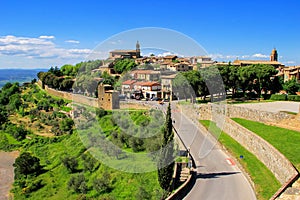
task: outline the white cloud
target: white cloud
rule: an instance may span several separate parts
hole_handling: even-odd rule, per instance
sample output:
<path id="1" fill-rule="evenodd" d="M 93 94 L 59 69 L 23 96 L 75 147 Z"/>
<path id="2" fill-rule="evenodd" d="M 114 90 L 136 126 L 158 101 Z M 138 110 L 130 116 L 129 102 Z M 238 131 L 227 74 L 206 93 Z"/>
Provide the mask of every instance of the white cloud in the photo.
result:
<path id="1" fill-rule="evenodd" d="M 230 55 L 216 54 L 210 54 L 209 57 L 210 57 L 214 60 L 225 59 L 226 60 L 230 59 L 228 60 L 232 59 L 236 59 L 240 56 L 234 55 Z"/>
<path id="2" fill-rule="evenodd" d="M 113 45 L 122 44 L 123 42 L 123 41 L 119 39 L 120 40 L 113 41 L 108 42 Z"/>
<path id="3" fill-rule="evenodd" d="M 291 65 L 297 63 L 294 61 L 287 61 L 283 63 L 286 63 L 284 64 Z"/>
<path id="4" fill-rule="evenodd" d="M 80 42 L 76 40 L 67 40 L 64 42 L 68 43 L 79 44 Z"/>
<path id="5" fill-rule="evenodd" d="M 62 48 L 58 48 L 54 42 L 48 39 L 50 38 L 55 38 L 51 36 L 41 36 L 38 38 L 22 37 L 18 37 L 10 35 L 6 36 L 0 36 L 0 55 L 13 56 L 18 56 L 26 58 L 37 59 L 55 59 L 53 58 L 60 59 L 73 59 L 77 58 L 83 60 L 87 56 L 93 52 L 89 49 L 79 49 L 71 48 L 73 49 Z"/>
<path id="6" fill-rule="evenodd" d="M 54 36 L 49 36 L 43 35 L 38 37 L 41 39 L 54 39 L 56 37 Z"/>
<path id="7" fill-rule="evenodd" d="M 259 53 L 255 53 L 257 54 L 252 55 L 252 57 L 257 58 L 267 58 L 270 56 Z"/>

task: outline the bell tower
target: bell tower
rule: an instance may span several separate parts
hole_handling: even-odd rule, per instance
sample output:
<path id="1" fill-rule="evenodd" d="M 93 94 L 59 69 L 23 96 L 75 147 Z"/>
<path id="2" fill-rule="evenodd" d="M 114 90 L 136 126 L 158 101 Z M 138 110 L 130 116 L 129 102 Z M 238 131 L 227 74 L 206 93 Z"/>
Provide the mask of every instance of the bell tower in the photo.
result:
<path id="1" fill-rule="evenodd" d="M 136 57 L 138 58 L 142 57 L 140 55 L 140 46 L 139 41 L 137 41 L 136 46 Z"/>
<path id="2" fill-rule="evenodd" d="M 276 49 L 275 47 L 272 51 L 270 58 L 270 61 L 278 61 L 278 54 Z"/>

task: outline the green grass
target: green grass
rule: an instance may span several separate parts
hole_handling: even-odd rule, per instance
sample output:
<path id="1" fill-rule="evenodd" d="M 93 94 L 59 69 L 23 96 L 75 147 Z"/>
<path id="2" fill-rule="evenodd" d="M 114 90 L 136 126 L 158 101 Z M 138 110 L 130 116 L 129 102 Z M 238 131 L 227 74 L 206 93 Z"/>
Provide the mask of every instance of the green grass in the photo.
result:
<path id="1" fill-rule="evenodd" d="M 297 115 L 299 113 L 288 111 L 279 111 L 282 112 L 293 115 Z"/>
<path id="2" fill-rule="evenodd" d="M 298 170 L 300 170 L 300 147 L 299 143 L 300 139 L 300 132 L 295 131 L 282 128 L 274 126 L 266 125 L 262 123 L 247 120 L 243 119 L 236 118 L 232 119 L 235 121 L 246 128 L 252 131 L 267 141 L 273 146 L 277 149 L 283 154 L 295 165 Z"/>
<path id="3" fill-rule="evenodd" d="M 241 101 L 237 101 L 233 100 L 235 101 L 228 100 L 227 103 L 230 104 L 241 104 L 256 103 L 261 103 L 274 102 L 274 100 L 249 100 Z"/>
<path id="4" fill-rule="evenodd" d="M 70 107 L 64 106 L 63 105 L 62 110 L 66 112 L 69 112 L 73 109 Z"/>
<path id="5" fill-rule="evenodd" d="M 281 186 L 279 182 L 267 167 L 260 161 L 259 161 L 257 157 L 248 151 L 236 141 L 224 132 L 223 131 L 219 138 L 220 143 L 225 146 L 225 147 L 235 158 L 239 160 L 239 162 L 250 176 L 255 185 L 255 189 L 257 196 L 257 198 L 262 200 L 265 199 L 270 199 Z M 208 120 L 201 120 L 200 122 L 208 129 L 208 126 L 211 133 L 219 133 L 220 129 L 216 125 L 216 124 Z M 244 159 L 240 159 L 240 155 L 244 155 Z"/>
<path id="6" fill-rule="evenodd" d="M 20 188 L 15 188 L 14 197 L 15 200 L 22 199 L 31 199 L 35 200 L 44 199 L 50 200 L 63 199 L 78 199 L 80 195 L 76 193 L 72 190 L 67 188 L 67 184 L 71 177 L 76 174 L 83 173 L 87 181 L 87 185 L 89 189 L 86 195 L 87 198 L 96 199 L 100 199 L 108 196 L 117 199 L 140 199 L 136 197 L 138 192 L 139 188 L 143 188 L 151 197 L 151 199 L 158 199 L 162 193 L 158 183 L 157 172 L 142 173 L 140 174 L 127 173 L 110 168 L 102 163 L 98 162 L 99 167 L 94 172 L 90 173 L 83 170 L 83 161 L 80 156 L 85 152 L 85 148 L 77 134 L 74 134 L 60 137 L 56 142 L 54 138 L 45 138 L 37 136 L 28 141 L 27 145 L 25 145 L 22 151 L 28 151 L 40 158 L 41 164 L 45 166 L 46 172 L 38 176 L 35 180 L 41 179 L 44 185 L 43 187 L 36 191 L 31 193 L 27 196 L 22 193 Z M 108 172 L 111 176 L 112 190 L 108 193 L 102 193 L 100 194 L 93 190 L 93 181 L 95 177 L 100 177 L 104 171 Z M 66 154 L 76 157 L 79 162 L 78 172 L 71 174 L 61 163 L 60 158 Z"/>
<path id="7" fill-rule="evenodd" d="M 28 177 L 27 181 L 31 183 L 41 179 L 43 186 L 39 189 L 28 194 L 24 194 L 19 186 L 16 183 L 12 191 L 14 195 L 15 200 L 27 199 L 38 200 L 48 199 L 52 200 L 69 199 L 93 199 L 130 199 L 142 199 L 140 193 L 147 194 L 152 200 L 160 199 L 162 192 L 158 182 L 157 171 L 137 174 L 133 173 L 128 173 L 111 168 L 104 164 L 101 160 L 97 160 L 97 166 L 93 172 L 84 171 L 84 162 L 81 155 L 87 152 L 87 147 L 83 145 L 82 136 L 75 131 L 72 135 L 68 135 L 49 137 L 44 137 L 29 133 L 29 137 L 20 142 L 16 141 L 11 135 L 6 134 L 9 144 L 18 144 L 18 150 L 21 152 L 30 152 L 40 159 L 40 163 L 44 166 L 45 172 L 36 177 Z M 80 173 L 84 173 L 88 189 L 88 193 L 84 195 L 76 193 L 67 186 L 71 177 Z M 110 191 L 99 193 L 93 188 L 93 180 L 97 177 L 101 177 L 104 172 L 108 172 L 111 177 L 111 184 L 112 188 Z M 113 124 L 111 117 L 112 113 L 108 111 L 108 115 L 101 118 L 99 122 L 106 134 L 110 135 L 112 131 L 117 131 L 118 127 Z M 61 162 L 61 158 L 67 155 L 74 157 L 78 160 L 79 165 L 76 172 L 72 174 L 67 169 Z M 28 89 L 34 99 L 38 101 L 45 98 L 46 93 L 39 89 Z M 130 116 L 137 120 L 142 121 L 148 116 L 141 115 L 147 111 L 130 111 Z M 140 159 L 137 162 L 146 164 L 145 160 Z M 86 107 L 88 111 L 96 109 L 91 107 Z M 62 107 L 58 109 L 64 109 L 68 107 Z M 33 101 L 32 106 L 36 106 Z M 137 154 L 142 156 L 142 153 Z"/>

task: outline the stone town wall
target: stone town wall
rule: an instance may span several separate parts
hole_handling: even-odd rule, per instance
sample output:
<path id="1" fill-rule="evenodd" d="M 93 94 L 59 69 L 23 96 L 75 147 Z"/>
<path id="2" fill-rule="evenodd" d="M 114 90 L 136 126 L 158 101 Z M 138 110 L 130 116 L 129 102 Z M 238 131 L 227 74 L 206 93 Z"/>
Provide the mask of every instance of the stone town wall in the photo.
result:
<path id="1" fill-rule="evenodd" d="M 98 107 L 98 99 L 96 98 L 89 97 L 77 94 L 75 94 L 68 92 L 60 91 L 50 88 L 46 85 L 45 84 L 44 89 L 48 94 L 58 97 L 62 98 L 82 104 L 94 107 Z M 38 82 L 38 83 L 41 87 L 41 83 Z"/>
<path id="2" fill-rule="evenodd" d="M 215 122 L 220 128 L 243 146 L 249 151 L 255 155 L 256 155 L 259 160 L 264 163 L 281 183 L 284 184 L 288 182 L 295 177 L 298 173 L 297 171 L 287 158 L 284 157 L 280 152 L 267 142 L 259 136 L 230 119 L 230 117 L 234 117 L 245 118 L 251 120 L 263 122 L 285 119 L 289 118 L 290 116 L 284 113 L 279 113 L 279 114 L 267 112 L 263 112 L 250 109 L 245 108 L 241 109 L 239 107 L 235 109 L 234 106 L 228 105 L 223 105 L 209 104 L 207 105 L 181 105 L 180 107 L 183 113 L 195 121 L 200 119 L 205 120 L 211 120 Z M 212 117 L 212 112 L 214 114 Z"/>

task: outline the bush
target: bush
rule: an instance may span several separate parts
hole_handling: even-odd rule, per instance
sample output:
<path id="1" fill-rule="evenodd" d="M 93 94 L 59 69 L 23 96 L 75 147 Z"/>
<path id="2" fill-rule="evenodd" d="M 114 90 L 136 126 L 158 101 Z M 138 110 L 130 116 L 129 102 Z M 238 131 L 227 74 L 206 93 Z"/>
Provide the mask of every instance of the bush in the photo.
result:
<path id="1" fill-rule="evenodd" d="M 69 171 L 72 173 L 76 171 L 78 166 L 78 162 L 76 158 L 77 157 L 72 157 L 68 155 L 63 158 L 61 160 L 63 164 L 68 170 Z"/>
<path id="2" fill-rule="evenodd" d="M 95 178 L 93 181 L 93 188 L 99 193 L 105 192 L 109 192 L 112 189 L 111 184 L 111 178 L 109 173 L 108 172 L 104 172 L 100 178 Z"/>
<path id="3" fill-rule="evenodd" d="M 13 165 L 15 168 L 15 178 L 19 178 L 22 175 L 27 175 L 32 174 L 37 175 L 41 172 L 42 168 L 42 167 L 40 164 L 40 159 L 34 156 L 27 152 L 23 152 L 25 153 L 21 153 L 19 157 L 18 157 Z"/>
<path id="4" fill-rule="evenodd" d="M 300 101 L 300 96 L 298 95 L 288 95 L 287 99 L 289 100 L 287 101 Z"/>
<path id="5" fill-rule="evenodd" d="M 265 100 L 269 100 L 271 98 L 271 94 L 262 94 L 263 99 Z"/>
<path id="6" fill-rule="evenodd" d="M 86 183 L 85 176 L 82 174 L 80 174 L 76 176 L 72 176 L 68 183 L 68 187 L 69 189 L 73 189 L 76 193 L 79 193 L 86 194 L 88 189 Z"/>
<path id="7" fill-rule="evenodd" d="M 286 101 L 287 99 L 287 95 L 283 94 L 275 94 L 271 95 L 270 99 L 276 101 Z"/>

